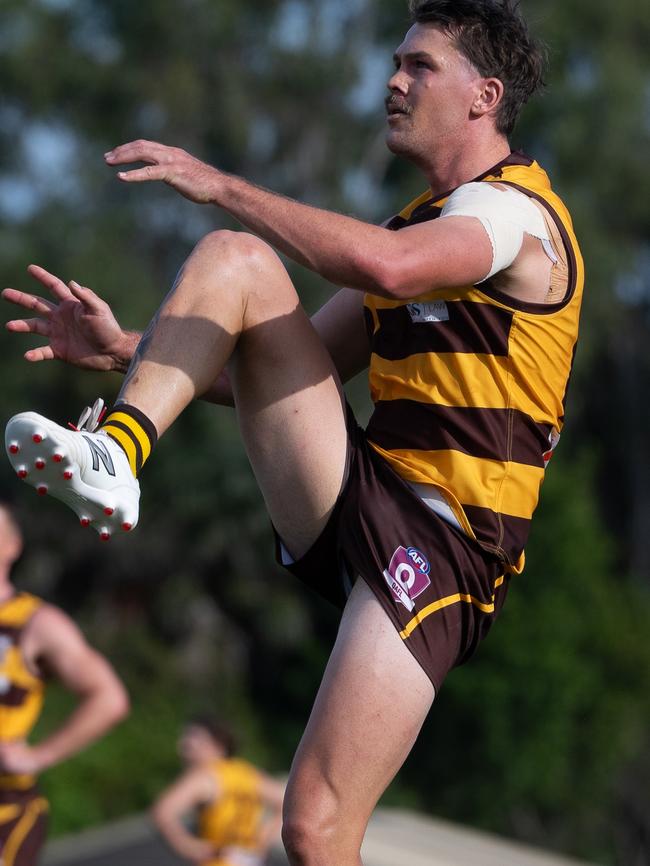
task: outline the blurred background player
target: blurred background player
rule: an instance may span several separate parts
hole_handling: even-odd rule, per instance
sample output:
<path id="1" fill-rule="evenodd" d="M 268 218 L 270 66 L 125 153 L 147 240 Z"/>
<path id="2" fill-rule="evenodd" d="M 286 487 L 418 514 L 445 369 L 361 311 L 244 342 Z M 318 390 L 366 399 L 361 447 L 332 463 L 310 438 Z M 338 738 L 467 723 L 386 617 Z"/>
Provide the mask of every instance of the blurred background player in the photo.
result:
<path id="1" fill-rule="evenodd" d="M 37 787 L 36 775 L 75 754 L 99 738 L 128 714 L 129 702 L 125 689 L 106 659 L 89 646 L 73 621 L 59 609 L 28 593 L 17 591 L 10 580 L 11 567 L 21 555 L 23 542 L 19 527 L 9 507 L 0 502 L 0 863 L 4 866 L 33 866 L 45 839 L 49 806 Z M 28 744 L 26 739 L 38 719 L 43 703 L 46 677 L 54 677 L 78 699 L 76 708 L 55 731 L 35 745 Z"/>
<path id="2" fill-rule="evenodd" d="M 181 857 L 204 866 L 261 866 L 272 842 L 279 837 L 284 786 L 246 761 L 233 756 L 235 745 L 232 734 L 218 722 L 208 717 L 199 717 L 187 724 L 179 739 L 179 752 L 187 769 L 159 798 L 152 808 L 152 818 L 165 839 Z M 186 829 L 183 819 L 191 814 L 197 818 L 197 834 Z"/>

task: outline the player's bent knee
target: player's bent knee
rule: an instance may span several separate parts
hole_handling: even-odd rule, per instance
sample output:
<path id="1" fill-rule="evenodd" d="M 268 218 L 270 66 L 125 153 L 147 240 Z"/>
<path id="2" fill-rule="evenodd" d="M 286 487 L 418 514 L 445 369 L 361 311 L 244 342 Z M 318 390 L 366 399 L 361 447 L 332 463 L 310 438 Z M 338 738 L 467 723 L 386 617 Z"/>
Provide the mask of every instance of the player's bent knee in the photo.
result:
<path id="1" fill-rule="evenodd" d="M 298 301 L 295 289 L 279 257 L 269 244 L 252 234 L 242 231 L 218 230 L 205 235 L 194 249 L 189 262 L 194 271 L 199 273 L 202 290 L 215 293 L 222 299 L 229 293 L 238 297 L 247 313 L 249 323 L 255 324 L 261 320 L 295 308 Z"/>
<path id="2" fill-rule="evenodd" d="M 211 232 L 203 237 L 195 247 L 193 255 L 202 258 L 206 257 L 213 266 L 217 266 L 220 271 L 226 268 L 235 268 L 239 271 L 247 267 L 257 269 L 266 265 L 275 264 L 278 258 L 271 246 L 260 238 L 248 232 L 227 230 L 223 229 Z"/>

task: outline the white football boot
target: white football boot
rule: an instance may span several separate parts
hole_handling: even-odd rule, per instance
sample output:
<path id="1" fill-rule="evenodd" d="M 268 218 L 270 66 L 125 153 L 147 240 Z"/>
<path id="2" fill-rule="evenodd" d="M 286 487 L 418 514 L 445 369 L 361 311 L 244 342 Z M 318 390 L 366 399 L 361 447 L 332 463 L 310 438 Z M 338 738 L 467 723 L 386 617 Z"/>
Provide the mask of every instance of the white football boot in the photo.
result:
<path id="1" fill-rule="evenodd" d="M 103 401 L 99 398 L 91 409 L 87 407 L 82 414 L 76 428 L 65 428 L 33 412 L 20 413 L 11 418 L 6 427 L 5 442 L 8 457 L 19 478 L 36 488 L 38 495 L 50 494 L 76 511 L 82 526 L 92 525 L 106 542 L 116 530 L 131 531 L 137 524 L 138 519 L 140 488 L 122 448 L 105 433 L 95 431 L 103 409 Z"/>

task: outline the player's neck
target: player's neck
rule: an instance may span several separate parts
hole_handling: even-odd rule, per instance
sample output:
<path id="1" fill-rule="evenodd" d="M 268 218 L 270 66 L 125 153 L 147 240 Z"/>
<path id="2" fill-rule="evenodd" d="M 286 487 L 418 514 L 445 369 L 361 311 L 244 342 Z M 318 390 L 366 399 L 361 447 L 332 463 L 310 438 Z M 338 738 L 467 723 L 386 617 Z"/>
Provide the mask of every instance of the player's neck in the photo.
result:
<path id="1" fill-rule="evenodd" d="M 425 174 L 435 199 L 436 198 L 479 176 L 507 157 L 510 152 L 510 146 L 506 138 L 502 136 L 494 136 L 480 146 L 460 148 L 438 149 L 424 169 Z"/>

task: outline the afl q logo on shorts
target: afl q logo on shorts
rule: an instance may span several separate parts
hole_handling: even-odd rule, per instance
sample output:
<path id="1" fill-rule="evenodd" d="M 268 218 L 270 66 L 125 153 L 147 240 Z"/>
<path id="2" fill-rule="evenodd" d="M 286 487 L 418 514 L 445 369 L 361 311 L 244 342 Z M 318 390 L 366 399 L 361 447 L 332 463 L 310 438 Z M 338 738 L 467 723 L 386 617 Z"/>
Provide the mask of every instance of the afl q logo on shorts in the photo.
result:
<path id="1" fill-rule="evenodd" d="M 414 599 L 422 593 L 431 583 L 429 576 L 430 566 L 429 561 L 417 548 L 400 546 L 396 549 L 391 558 L 388 568 L 384 570 L 383 574 L 395 601 L 402 604 L 411 612 L 414 607 Z"/>

